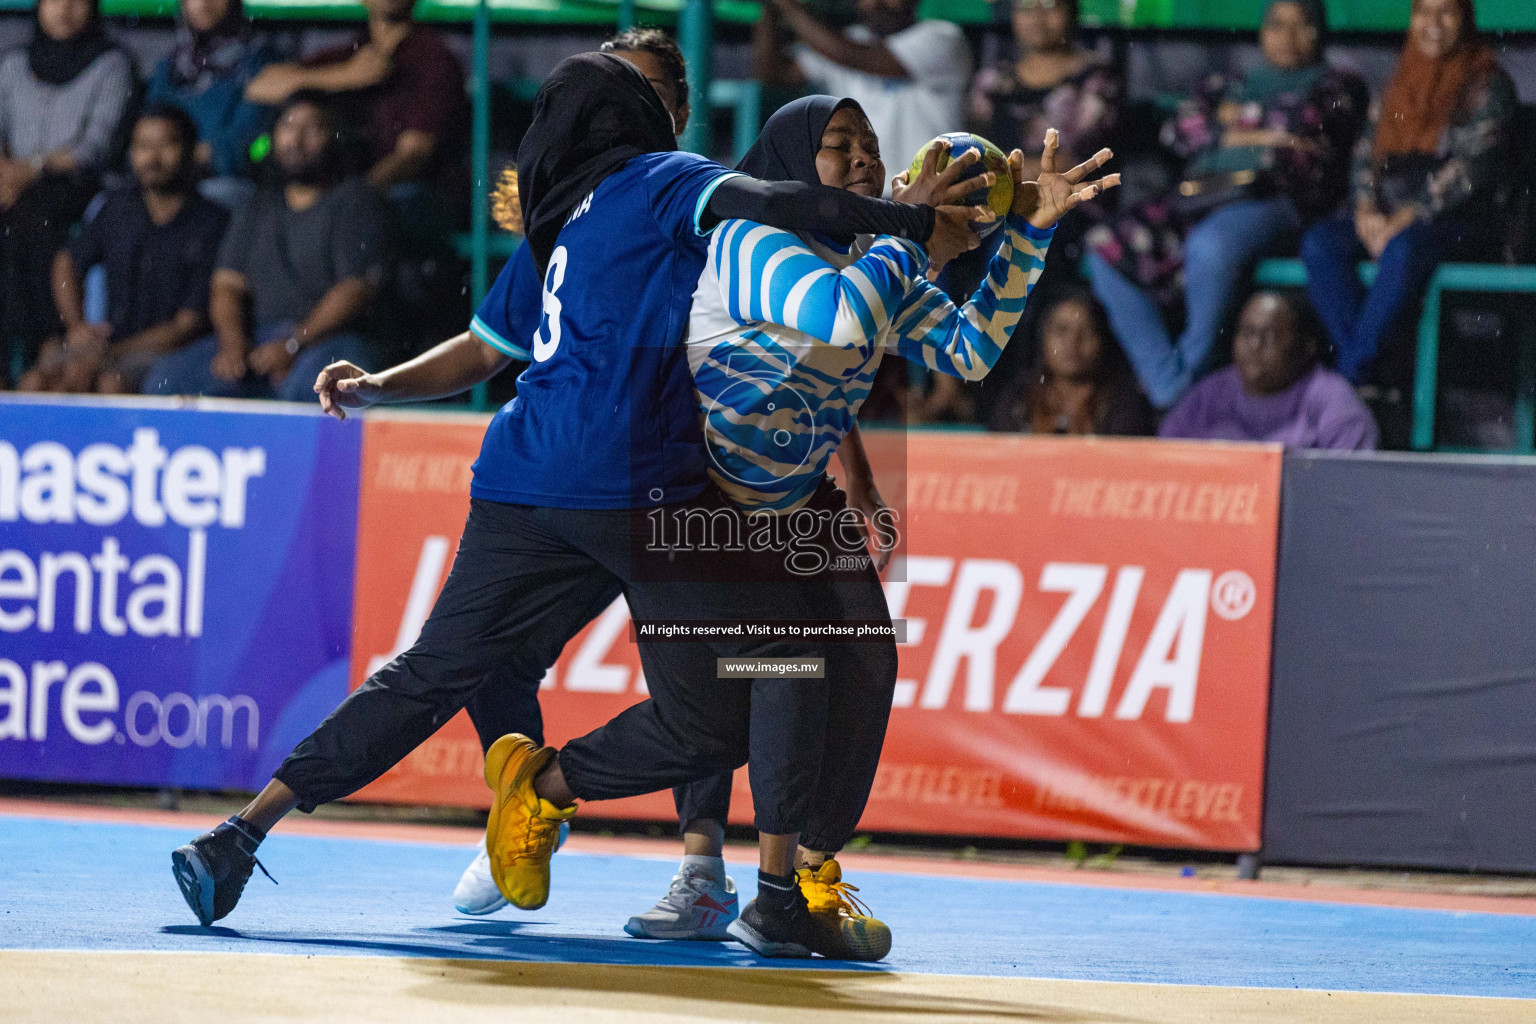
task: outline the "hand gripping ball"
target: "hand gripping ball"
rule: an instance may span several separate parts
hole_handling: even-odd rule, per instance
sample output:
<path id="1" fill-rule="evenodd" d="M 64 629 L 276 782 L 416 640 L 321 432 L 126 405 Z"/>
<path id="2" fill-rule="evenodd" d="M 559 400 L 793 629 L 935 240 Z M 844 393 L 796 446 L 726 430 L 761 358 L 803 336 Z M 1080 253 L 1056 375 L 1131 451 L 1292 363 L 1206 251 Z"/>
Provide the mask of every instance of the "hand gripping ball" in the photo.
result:
<path id="1" fill-rule="evenodd" d="M 979 150 L 983 157 L 968 169 L 961 180 L 978 177 L 987 170 L 995 172 L 996 180 L 990 189 L 977 188 L 962 200 L 967 205 L 987 205 L 999 218 L 989 224 L 975 225 L 979 234 L 984 238 L 1000 227 L 1012 206 L 1014 185 L 1006 154 L 991 142 L 980 136 L 965 132 L 954 132 L 942 135 L 924 146 L 914 157 L 909 168 L 909 177 L 915 179 L 921 170 L 924 158 L 930 148 L 941 142 L 950 142 L 949 152 L 939 154 L 937 169 L 942 171 L 951 159 L 957 159 L 972 150 Z"/>

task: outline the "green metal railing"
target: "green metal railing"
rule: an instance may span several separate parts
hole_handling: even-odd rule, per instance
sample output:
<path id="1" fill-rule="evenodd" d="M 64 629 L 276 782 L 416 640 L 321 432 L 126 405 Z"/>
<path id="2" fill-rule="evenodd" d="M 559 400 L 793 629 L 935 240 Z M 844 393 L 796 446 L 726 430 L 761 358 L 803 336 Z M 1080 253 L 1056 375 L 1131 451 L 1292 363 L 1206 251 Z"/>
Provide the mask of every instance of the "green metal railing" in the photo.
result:
<path id="1" fill-rule="evenodd" d="M 1428 284 L 1418 327 L 1412 405 L 1412 448 L 1423 451 L 1435 450 L 1435 423 L 1437 408 L 1442 299 L 1445 292 L 1512 293 L 1536 293 L 1536 265 L 1513 265 L 1448 263 L 1440 265 Z M 1519 326 L 1514 422 L 1515 453 L 1536 453 L 1536 316 L 1522 321 Z M 1272 287 L 1303 287 L 1306 282 L 1305 266 L 1298 260 L 1266 260 L 1258 266 L 1255 276 L 1257 283 Z M 1367 284 L 1375 279 L 1376 265 L 1364 262 L 1358 267 L 1362 281 Z"/>

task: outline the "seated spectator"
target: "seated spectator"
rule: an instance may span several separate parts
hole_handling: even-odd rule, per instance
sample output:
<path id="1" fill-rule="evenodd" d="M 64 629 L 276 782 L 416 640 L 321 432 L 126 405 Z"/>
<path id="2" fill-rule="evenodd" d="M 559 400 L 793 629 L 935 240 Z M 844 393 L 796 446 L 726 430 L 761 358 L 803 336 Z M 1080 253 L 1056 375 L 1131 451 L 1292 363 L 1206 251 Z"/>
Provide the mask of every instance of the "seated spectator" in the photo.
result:
<path id="1" fill-rule="evenodd" d="M 1318 332 L 1296 302 L 1278 293 L 1262 292 L 1254 295 L 1243 308 L 1233 343 L 1233 364 L 1206 377 L 1192 388 L 1163 420 L 1158 435 L 1173 438 L 1275 442 L 1295 447 L 1346 450 L 1372 450 L 1378 443 L 1378 429 L 1370 412 L 1340 375 L 1320 365 L 1317 359 Z"/>
<path id="2" fill-rule="evenodd" d="M 858 22 L 843 33 L 818 21 L 799 0 L 768 0 L 754 31 L 756 73 L 765 83 L 794 86 L 808 81 L 820 92 L 854 99 L 865 110 L 889 167 L 900 170 L 934 137 L 963 127 L 964 94 L 972 69 L 971 52 L 960 28 L 948 21 L 916 21 L 917 0 L 854 0 Z M 778 32 L 781 19 L 799 41 L 791 57 L 783 52 Z"/>
<path id="3" fill-rule="evenodd" d="M 199 142 L 196 156 L 199 169 L 209 176 L 201 185 L 203 194 L 232 209 L 252 194 L 250 147 L 270 126 L 270 110 L 245 99 L 245 88 L 259 71 L 276 60 L 278 53 L 268 37 L 256 32 L 244 12 L 242 0 L 180 0 L 175 49 L 158 63 L 148 83 L 146 101 L 152 105 L 175 105 L 189 112 L 197 127 Z"/>
<path id="4" fill-rule="evenodd" d="M 0 381 L 19 363 L 31 360 L 43 340 L 58 334 L 59 320 L 51 297 L 50 272 L 54 256 L 98 188 L 101 173 L 118 153 L 127 109 L 136 88 L 130 57 L 107 37 L 94 0 L 37 0 L 31 43 L 0 57 L 0 266 L 0 367 Z"/>
<path id="5" fill-rule="evenodd" d="M 1264 62 L 1231 83 L 1213 82 L 1205 96 L 1183 106 L 1164 129 L 1164 140 L 1187 159 L 1183 182 L 1172 193 L 1124 211 L 1088 232 L 1093 293 L 1106 305 L 1112 325 L 1149 399 L 1159 410 L 1170 407 L 1205 368 L 1238 286 L 1258 258 L 1295 238 L 1306 223 L 1332 210 L 1347 194 L 1349 154 L 1367 113 L 1368 93 L 1358 76 L 1330 69 L 1323 61 L 1324 10 L 1320 0 L 1269 0 L 1258 39 Z M 1175 340 L 1164 319 L 1183 299 L 1186 325 Z"/>
<path id="6" fill-rule="evenodd" d="M 336 116 L 319 96 L 298 93 L 282 108 L 273 131 L 273 155 L 284 182 L 280 188 L 264 188 L 235 214 L 220 247 L 213 274 L 210 313 L 214 334 L 157 361 L 146 378 L 145 391 L 164 395 L 271 396 L 290 401 L 314 401 L 312 386 L 322 366 L 341 359 L 367 368 L 376 364 L 375 347 L 362 333 L 366 312 L 387 275 L 389 214 L 378 194 L 359 179 L 342 179 L 337 171 Z"/>
<path id="7" fill-rule="evenodd" d="M 1078 0 L 1012 0 L 1013 60 L 980 71 L 970 93 L 969 112 L 972 129 L 1007 151 L 1020 148 L 1025 154 L 1027 177 L 1034 177 L 1047 129 L 1056 128 L 1060 158 L 1070 167 L 1109 145 L 1119 126 L 1125 98 L 1125 83 L 1118 69 L 1078 43 L 1079 17 Z M 1038 367 L 1030 361 L 1039 354 L 1022 345 L 1008 347 L 987 381 L 978 386 L 934 380 L 923 406 L 930 417 L 954 399 L 976 405 L 987 423 L 1008 414 L 999 402 L 1011 402 Z M 1050 254 L 1019 328 L 1031 337 L 1039 334 L 1038 311 L 1049 307 L 1052 296 L 1077 291 L 1084 234 L 1101 213 L 1080 208 L 1067 214 L 1057 226 Z M 984 246 L 951 262 L 942 284 L 954 284 L 959 294 L 968 295 L 984 271 L 992 246 Z"/>
<path id="8" fill-rule="evenodd" d="M 467 135 L 467 103 L 464 70 L 439 33 L 419 26 L 412 21 L 413 0 L 363 0 L 368 14 L 367 27 L 349 44 L 324 51 L 298 62 L 268 65 L 246 88 L 246 97 L 257 104 L 279 105 L 303 90 L 331 94 L 341 101 L 348 123 L 360 123 L 369 161 L 368 181 L 379 189 L 438 180 L 453 167 Z"/>
<path id="9" fill-rule="evenodd" d="M 65 327 L 64 338 L 46 343 L 36 366 L 19 382 L 22 390 L 76 392 L 137 393 L 141 379 L 154 361 L 206 332 L 210 274 L 228 216 L 222 208 L 200 196 L 194 186 L 196 129 L 189 115 L 179 107 L 151 107 L 135 124 L 128 154 L 135 181 L 109 192 L 72 247 L 59 251 L 53 265 L 54 298 Z M 105 269 L 108 320 L 100 324 L 85 323 L 82 272 L 99 264 Z"/>
<path id="10" fill-rule="evenodd" d="M 1038 320 L 1036 368 L 1027 379 L 1014 384 L 1010 397 L 1000 402 L 988 426 L 994 430 L 1046 434 L 1139 436 L 1152 433 L 1153 422 L 1150 408 L 1138 389 L 1113 340 L 1103 309 L 1088 293 L 1065 294 L 1048 307 Z"/>
<path id="11" fill-rule="evenodd" d="M 1301 253 L 1308 270 L 1308 290 L 1336 348 L 1338 371 L 1355 383 L 1365 379 L 1389 329 L 1421 291 L 1441 260 L 1489 258 L 1496 249 L 1503 220 L 1502 179 L 1518 100 L 1514 84 L 1476 28 L 1472 0 L 1414 0 L 1406 46 L 1372 120 L 1373 128 L 1358 150 L 1352 213 L 1341 213 L 1319 223 L 1305 236 Z M 1378 261 L 1378 276 L 1369 291 L 1360 286 L 1354 264 L 1367 257 Z"/>
<path id="12" fill-rule="evenodd" d="M 1014 61 L 980 70 L 970 92 L 969 113 L 974 130 L 1007 152 L 1020 148 L 1026 155 L 1026 177 L 1034 178 L 1048 127 L 1058 129 L 1060 161 L 1071 167 L 1110 144 L 1122 112 L 1125 93 L 1124 76 L 1095 53 L 1077 44 L 1079 23 L 1078 0 L 1012 0 L 1012 28 L 1016 49 Z"/>

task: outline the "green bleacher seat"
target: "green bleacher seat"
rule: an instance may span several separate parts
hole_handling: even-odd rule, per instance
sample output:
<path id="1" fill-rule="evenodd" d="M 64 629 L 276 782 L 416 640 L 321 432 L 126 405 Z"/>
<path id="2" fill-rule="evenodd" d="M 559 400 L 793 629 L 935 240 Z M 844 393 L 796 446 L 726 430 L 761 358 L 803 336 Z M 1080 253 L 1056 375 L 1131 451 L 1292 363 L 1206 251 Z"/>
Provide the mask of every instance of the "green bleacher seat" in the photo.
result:
<path id="1" fill-rule="evenodd" d="M 1416 450 L 1434 450 L 1442 296 L 1445 292 L 1530 293 L 1536 300 L 1536 265 L 1445 263 L 1438 268 L 1425 291 L 1422 314 L 1418 326 L 1412 408 L 1412 447 Z M 1536 453 L 1536 316 L 1523 325 L 1519 336 L 1515 405 L 1515 452 Z M 1269 287 L 1303 287 L 1306 282 L 1305 266 L 1297 259 L 1274 259 L 1261 262 L 1255 271 L 1255 283 Z M 1359 264 L 1361 279 L 1368 284 L 1374 280 L 1376 269 L 1373 263 Z"/>

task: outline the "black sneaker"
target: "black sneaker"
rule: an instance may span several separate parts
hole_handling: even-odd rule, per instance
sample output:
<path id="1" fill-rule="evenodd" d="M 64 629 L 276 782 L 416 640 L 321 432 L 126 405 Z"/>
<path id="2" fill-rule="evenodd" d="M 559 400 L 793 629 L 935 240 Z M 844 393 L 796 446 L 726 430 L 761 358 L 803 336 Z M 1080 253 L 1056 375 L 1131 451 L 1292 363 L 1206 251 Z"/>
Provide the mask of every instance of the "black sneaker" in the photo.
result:
<path id="1" fill-rule="evenodd" d="M 757 899 L 749 902 L 727 929 L 729 935 L 763 957 L 774 958 L 809 958 L 815 950 L 816 935 L 805 897 L 796 889 L 787 910 L 760 907 Z"/>
<path id="2" fill-rule="evenodd" d="M 172 855 L 173 874 L 187 903 L 204 927 L 230 914 L 237 904 L 255 865 L 271 880 L 270 875 L 254 856 L 257 841 L 233 825 L 226 823 L 174 851 Z"/>

